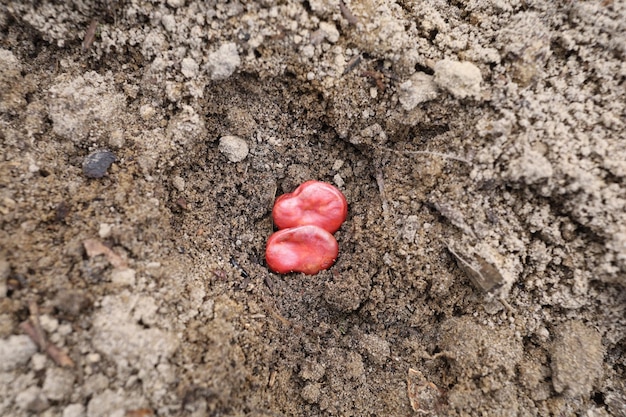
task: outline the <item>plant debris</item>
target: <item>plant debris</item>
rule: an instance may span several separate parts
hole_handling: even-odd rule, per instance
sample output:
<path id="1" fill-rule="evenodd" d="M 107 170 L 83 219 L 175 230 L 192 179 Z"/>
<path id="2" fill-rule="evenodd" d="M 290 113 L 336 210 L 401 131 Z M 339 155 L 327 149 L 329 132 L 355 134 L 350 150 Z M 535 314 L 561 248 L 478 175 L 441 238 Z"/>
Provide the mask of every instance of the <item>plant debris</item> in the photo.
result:
<path id="1" fill-rule="evenodd" d="M 460 249 L 452 249 L 452 244 L 448 243 L 447 247 L 450 252 L 455 258 L 460 269 L 462 269 L 474 285 L 479 289 L 486 292 L 489 292 L 502 285 L 503 281 L 503 278 L 498 269 L 493 266 L 480 256 L 475 254 L 471 257 L 465 254 L 461 254 Z"/>

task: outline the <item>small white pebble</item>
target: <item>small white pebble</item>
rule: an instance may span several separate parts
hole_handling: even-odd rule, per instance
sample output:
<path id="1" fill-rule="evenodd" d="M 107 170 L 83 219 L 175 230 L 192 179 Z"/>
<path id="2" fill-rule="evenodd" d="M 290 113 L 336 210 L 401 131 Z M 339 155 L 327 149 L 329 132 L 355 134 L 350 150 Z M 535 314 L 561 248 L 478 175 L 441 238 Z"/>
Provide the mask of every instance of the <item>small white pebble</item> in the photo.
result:
<path id="1" fill-rule="evenodd" d="M 543 342 L 549 340 L 550 336 L 550 333 L 546 327 L 542 326 L 537 329 L 536 333 L 539 340 Z"/>
<path id="2" fill-rule="evenodd" d="M 46 367 L 47 357 L 45 354 L 41 353 L 37 353 L 32 356 L 31 361 L 31 366 L 33 370 L 38 371 L 42 370 Z"/>
<path id="3" fill-rule="evenodd" d="M 188 78 L 195 78 L 198 72 L 199 68 L 199 66 L 193 58 L 191 58 L 187 57 L 182 60 L 181 67 L 181 71 L 184 76 Z"/>
<path id="4" fill-rule="evenodd" d="M 436 63 L 434 67 L 435 74 L 434 81 L 439 87 L 446 90 L 457 98 L 462 99 L 467 97 L 471 97 L 476 99 L 480 98 L 481 85 L 482 79 L 480 69 L 471 62 L 461 62 L 444 59 Z"/>
<path id="5" fill-rule="evenodd" d="M 99 234 L 100 238 L 105 239 L 111 236 L 112 228 L 113 225 L 106 223 L 101 223 L 99 227 L 98 236 Z"/>
<path id="6" fill-rule="evenodd" d="M 232 162 L 234 163 L 242 161 L 246 158 L 249 152 L 249 148 L 247 142 L 243 139 L 236 136 L 223 136 L 220 140 L 218 149 L 222 153 Z"/>
<path id="7" fill-rule="evenodd" d="M 71 404 L 64 408 L 62 415 L 62 417 L 84 417 L 85 415 L 85 409 L 84 405 L 80 404 Z"/>
<path id="8" fill-rule="evenodd" d="M 304 46 L 301 51 L 303 57 L 308 58 L 312 58 L 315 54 L 315 48 L 314 46 L 309 44 L 309 45 Z M 307 79 L 309 75 L 314 73 L 310 72 L 307 75 Z"/>
<path id="9" fill-rule="evenodd" d="M 123 148 L 125 143 L 124 132 L 120 129 L 114 129 L 116 130 L 112 131 L 109 137 L 109 144 L 112 148 L 119 149 Z"/>
<path id="10" fill-rule="evenodd" d="M 182 177 L 178 176 L 176 176 L 172 178 L 172 184 L 177 190 L 181 192 L 184 191 L 185 187 L 185 181 Z"/>
<path id="11" fill-rule="evenodd" d="M 336 27 L 333 23 L 324 22 L 320 22 L 319 26 L 320 30 L 324 33 L 325 37 L 328 41 L 332 43 L 336 43 L 339 39 L 340 35 L 339 32 Z"/>
<path id="12" fill-rule="evenodd" d="M 112 271 L 111 276 L 111 281 L 115 284 L 120 285 L 135 286 L 135 270 L 130 268 L 126 268 L 124 269 L 116 269 Z"/>
<path id="13" fill-rule="evenodd" d="M 336 159 L 332 167 L 332 170 L 337 171 L 343 167 L 344 161 L 339 159 Z"/>
<path id="14" fill-rule="evenodd" d="M 98 353 L 91 353 L 87 355 L 86 358 L 89 363 L 96 363 L 100 362 L 101 358 L 100 354 Z"/>
<path id="15" fill-rule="evenodd" d="M 222 80 L 231 76 L 240 65 L 241 63 L 236 44 L 232 42 L 224 44 L 216 51 L 210 54 L 207 60 L 207 68 L 212 80 Z"/>
<path id="16" fill-rule="evenodd" d="M 66 336 L 72 333 L 73 331 L 71 324 L 67 323 L 66 323 L 59 325 L 57 332 L 58 334 L 62 336 Z"/>
<path id="17" fill-rule="evenodd" d="M 59 324 L 57 319 L 52 317 L 47 314 L 45 314 L 40 316 L 40 323 L 42 327 L 46 332 L 50 333 L 54 333 L 58 328 Z"/>
<path id="18" fill-rule="evenodd" d="M 170 14 L 162 15 L 161 22 L 164 27 L 168 32 L 173 33 L 176 29 L 176 21 L 174 16 Z"/>
<path id="19" fill-rule="evenodd" d="M 337 187 L 342 188 L 345 183 L 341 176 L 338 174 L 336 174 L 333 178 L 333 180 L 337 186 Z"/>
<path id="20" fill-rule="evenodd" d="M 40 413 L 50 407 L 46 397 L 41 393 L 41 388 L 35 386 L 31 386 L 18 393 L 14 400 L 17 407 L 19 409 L 36 413 Z"/>

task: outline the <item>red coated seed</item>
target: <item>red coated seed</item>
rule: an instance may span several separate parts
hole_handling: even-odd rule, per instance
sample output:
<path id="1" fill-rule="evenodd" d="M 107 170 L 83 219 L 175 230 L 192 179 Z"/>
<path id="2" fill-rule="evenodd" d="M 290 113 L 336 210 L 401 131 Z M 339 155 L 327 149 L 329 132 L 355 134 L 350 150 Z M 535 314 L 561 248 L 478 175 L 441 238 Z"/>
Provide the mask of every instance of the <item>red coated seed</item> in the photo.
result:
<path id="1" fill-rule="evenodd" d="M 348 205 L 345 197 L 340 190 L 328 183 L 311 180 L 302 184 L 293 192 L 282 195 L 276 201 L 272 213 L 275 225 L 280 229 L 304 225 L 316 225 L 332 233 L 338 230 L 347 217 Z"/>
<path id="2" fill-rule="evenodd" d="M 313 275 L 333 265 L 338 255 L 338 244 L 333 235 L 320 227 L 313 225 L 306 225 L 281 230 L 271 235 L 266 246 L 266 261 L 269 268 L 276 272 L 284 274 L 292 272 L 302 272 L 308 275 Z"/>

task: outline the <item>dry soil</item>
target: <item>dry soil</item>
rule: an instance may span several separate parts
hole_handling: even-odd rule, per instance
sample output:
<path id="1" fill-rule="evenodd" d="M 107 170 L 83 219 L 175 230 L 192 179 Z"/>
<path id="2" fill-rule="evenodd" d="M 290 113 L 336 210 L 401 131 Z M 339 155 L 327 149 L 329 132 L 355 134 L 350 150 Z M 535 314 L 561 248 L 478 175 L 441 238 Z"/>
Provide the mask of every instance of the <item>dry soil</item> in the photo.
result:
<path id="1" fill-rule="evenodd" d="M 255 2 L 171 0 L 25 1 L 1 0 L 0 9 L 0 416 L 124 417 L 183 416 L 626 416 L 626 2 L 622 0 L 566 1 L 534 0 L 260 0 Z M 315 276 L 273 274 L 264 263 L 264 246 L 273 229 L 270 213 L 274 198 L 311 178 L 338 185 L 349 201 L 349 217 L 336 235 L 341 249 L 335 266 Z"/>

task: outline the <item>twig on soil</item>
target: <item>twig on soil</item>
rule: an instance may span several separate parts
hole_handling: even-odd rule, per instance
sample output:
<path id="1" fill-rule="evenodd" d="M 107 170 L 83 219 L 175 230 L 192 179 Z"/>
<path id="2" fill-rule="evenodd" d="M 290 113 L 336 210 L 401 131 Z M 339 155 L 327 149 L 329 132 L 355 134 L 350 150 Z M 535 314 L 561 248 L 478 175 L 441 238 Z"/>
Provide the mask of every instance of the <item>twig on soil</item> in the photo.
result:
<path id="1" fill-rule="evenodd" d="M 42 342 L 37 344 L 39 344 L 42 351 L 45 351 L 47 348 L 47 341 L 39 319 L 39 307 L 35 301 L 29 301 L 29 319 L 32 325 L 37 340 Z"/>
<path id="2" fill-rule="evenodd" d="M 279 313 L 275 305 L 275 303 L 271 298 L 263 297 L 266 310 L 269 314 L 271 316 L 281 322 L 284 326 L 289 328 L 294 327 L 292 323 L 286 318 Z M 266 279 L 266 284 L 270 280 Z"/>
<path id="3" fill-rule="evenodd" d="M 359 55 L 356 55 L 352 58 L 350 60 L 347 64 L 345 69 L 341 75 L 345 75 L 351 71 L 357 66 L 359 65 L 362 59 L 362 54 L 357 54 Z"/>
<path id="4" fill-rule="evenodd" d="M 343 1 L 342 0 L 339 4 L 340 10 L 343 17 L 347 20 L 349 24 L 354 25 L 358 24 L 358 19 L 357 19 L 349 8 L 345 5 Z"/>
<path id="5" fill-rule="evenodd" d="M 98 23 L 96 19 L 92 19 L 85 33 L 82 44 L 82 50 L 83 52 L 89 49 L 93 43 L 94 42 Z"/>
<path id="6" fill-rule="evenodd" d="M 31 321 L 33 316 L 31 312 L 31 319 L 25 321 L 19 324 L 20 329 L 32 339 L 39 347 L 41 351 L 46 352 L 51 359 L 58 365 L 62 367 L 73 367 L 74 363 L 68 355 L 55 345 L 47 341 L 44 333 L 40 328 L 39 332 Z"/>
<path id="7" fill-rule="evenodd" d="M 146 408 L 142 408 L 140 409 L 129 410 L 125 412 L 125 417 L 150 417 L 154 416 L 154 412 L 152 409 Z"/>
<path id="8" fill-rule="evenodd" d="M 472 238 L 476 239 L 476 235 L 470 226 L 466 222 L 462 213 L 452 207 L 446 203 L 442 203 L 430 198 L 427 200 L 427 204 L 437 211 L 440 214 L 451 222 L 455 226 L 465 233 L 467 235 L 472 237 Z"/>
<path id="9" fill-rule="evenodd" d="M 382 169 L 379 164 L 375 164 L 375 177 L 378 187 L 382 202 L 383 219 L 386 221 L 388 220 L 389 216 L 388 202 L 386 197 L 385 190 L 384 178 L 383 174 Z"/>

